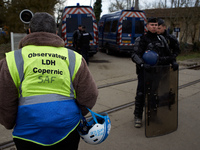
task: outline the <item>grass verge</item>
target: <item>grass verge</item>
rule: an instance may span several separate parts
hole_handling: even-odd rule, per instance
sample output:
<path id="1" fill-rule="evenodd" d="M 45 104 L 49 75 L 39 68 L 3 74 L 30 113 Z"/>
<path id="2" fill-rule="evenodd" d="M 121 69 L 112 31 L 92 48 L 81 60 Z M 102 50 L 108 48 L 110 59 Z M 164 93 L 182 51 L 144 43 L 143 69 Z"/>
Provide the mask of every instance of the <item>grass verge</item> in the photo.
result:
<path id="1" fill-rule="evenodd" d="M 178 54 L 177 60 L 180 61 L 188 60 L 193 59 L 200 58 L 200 52 L 190 52 L 186 53 L 183 53 L 179 55 Z"/>

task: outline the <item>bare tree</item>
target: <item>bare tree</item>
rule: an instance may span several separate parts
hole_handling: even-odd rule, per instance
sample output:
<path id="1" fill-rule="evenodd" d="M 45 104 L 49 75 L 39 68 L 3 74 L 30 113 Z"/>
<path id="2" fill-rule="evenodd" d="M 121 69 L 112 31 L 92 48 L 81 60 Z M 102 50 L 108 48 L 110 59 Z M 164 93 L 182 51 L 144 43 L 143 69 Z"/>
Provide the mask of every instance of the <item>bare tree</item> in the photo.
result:
<path id="1" fill-rule="evenodd" d="M 170 23 L 170 28 L 172 32 L 173 30 L 173 29 L 177 27 L 181 28 L 180 41 L 186 43 L 186 42 L 190 42 L 194 43 L 195 41 L 199 40 L 198 38 L 200 35 L 200 30 L 199 32 L 200 26 L 199 28 L 200 16 L 200 0 L 156 0 L 156 2 L 148 3 L 146 1 L 146 8 L 159 8 L 162 10 L 166 9 L 167 12 L 166 17 L 164 13 L 162 16 L 164 18 L 168 17 L 167 18 L 167 19 Z M 172 9 L 167 9 L 170 8 Z M 192 10 L 191 8 L 192 6 Z"/>
<path id="2" fill-rule="evenodd" d="M 4 14 L 6 15 L 5 23 L 9 28 L 12 32 L 24 32 L 24 25 L 20 20 L 19 16 L 20 12 L 24 9 L 28 9 L 32 11 L 33 13 L 38 12 L 47 12 L 51 14 L 52 15 L 54 15 L 56 8 L 55 9 L 56 4 L 62 4 L 66 1 L 64 0 L 29 0 L 23 1 L 25 0 L 6 0 L 6 10 Z M 44 4 L 48 4 L 49 5 L 44 5 Z"/>
<path id="3" fill-rule="evenodd" d="M 134 9 L 139 10 L 139 0 L 115 0 L 115 2 L 111 2 L 110 6 L 109 7 L 109 11 L 112 12 L 124 9 L 132 9 L 130 8 L 134 7 Z"/>
<path id="4" fill-rule="evenodd" d="M 120 0 L 115 0 L 115 2 L 111 2 L 110 7 L 109 5 L 109 10 L 110 12 L 114 12 L 120 10 L 125 9 L 127 5 L 126 1 Z"/>
<path id="5" fill-rule="evenodd" d="M 181 30 L 182 33 L 180 38 L 180 42 L 188 43 L 188 39 L 191 39 L 191 42 L 194 43 L 197 36 L 198 36 L 197 33 L 199 26 L 198 28 L 199 21 L 200 23 L 199 8 L 199 0 L 194 1 L 188 0 L 171 0 L 172 4 L 171 7 L 177 9 L 176 13 L 171 13 L 170 19 L 171 25 L 169 25 L 173 28 L 181 25 Z M 179 25 L 177 24 L 179 21 Z M 191 8 L 192 6 L 192 10 Z M 181 24 L 180 23 L 181 21 Z"/>
<path id="6" fill-rule="evenodd" d="M 198 0 L 196 0 L 195 5 L 195 7 L 199 7 L 200 5 L 200 1 Z"/>
<path id="7" fill-rule="evenodd" d="M 130 9 L 131 9 L 131 0 L 127 0 L 127 7 L 125 8 Z"/>
<path id="8" fill-rule="evenodd" d="M 135 9 L 138 10 L 139 10 L 139 0 L 135 0 Z"/>

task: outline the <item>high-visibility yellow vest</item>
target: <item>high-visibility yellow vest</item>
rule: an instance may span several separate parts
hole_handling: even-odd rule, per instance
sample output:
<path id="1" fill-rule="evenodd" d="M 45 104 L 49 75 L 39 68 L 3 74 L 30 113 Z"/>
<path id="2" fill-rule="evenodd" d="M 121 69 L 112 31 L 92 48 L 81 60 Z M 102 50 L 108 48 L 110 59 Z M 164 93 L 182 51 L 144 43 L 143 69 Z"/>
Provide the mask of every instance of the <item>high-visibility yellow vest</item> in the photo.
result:
<path id="1" fill-rule="evenodd" d="M 57 94 L 72 98 L 76 97 L 75 92 L 73 88 L 72 82 L 80 66 L 82 58 L 81 56 L 73 51 L 67 49 L 62 47 L 58 48 L 53 47 L 49 46 L 37 46 L 29 45 L 31 46 L 26 46 L 20 50 L 10 52 L 6 54 L 6 58 L 9 70 L 15 84 L 19 89 L 19 97 L 26 97 L 38 95 L 51 94 Z"/>
<path id="2" fill-rule="evenodd" d="M 40 46 L 28 45 L 19 50 L 13 51 L 6 54 L 6 59 L 11 76 L 15 84 L 18 89 L 19 97 L 19 106 L 17 122 L 14 132 L 13 136 L 19 138 L 34 142 L 43 145 L 55 144 L 65 136 L 72 132 L 77 125 L 80 120 L 78 114 L 79 110 L 75 103 L 76 95 L 74 88 L 72 83 L 81 64 L 82 56 L 75 52 L 62 47 Z M 39 111 L 46 106 L 43 104 L 47 104 L 49 108 L 47 115 L 47 124 L 53 122 L 54 124 L 54 120 L 63 120 L 58 127 L 62 131 L 58 135 L 54 135 L 56 138 L 49 142 L 47 137 L 45 140 L 45 136 L 48 136 L 48 131 L 43 130 L 39 133 L 35 128 L 34 124 L 41 121 L 45 125 L 45 120 L 40 118 L 43 114 L 42 113 L 40 117 Z M 65 120 L 69 115 L 69 122 L 73 124 L 67 129 L 62 129 L 64 125 L 65 128 L 69 123 L 65 124 Z M 57 115 L 58 112 L 51 112 L 51 108 L 57 110 L 57 107 L 61 107 L 62 105 L 64 108 L 59 110 L 61 115 Z M 30 136 L 29 135 L 30 130 L 34 130 L 32 132 L 38 135 L 39 138 Z M 27 126 L 29 120 L 34 126 L 32 129 L 28 124 Z M 36 121 L 32 117 L 33 112 L 36 117 Z M 23 120 L 23 114 L 25 115 L 26 119 Z M 65 118 L 59 118 L 62 114 Z M 35 110 L 32 112 L 26 112 L 30 110 Z M 40 137 L 44 135 L 44 140 Z M 71 115 L 65 113 L 70 113 L 74 113 Z M 71 116 L 75 114 L 77 115 L 75 117 Z M 68 105 L 72 105 L 70 109 Z M 22 133 L 21 128 L 24 128 Z M 51 128 L 52 132 L 55 129 Z M 42 140 L 37 142 L 37 139 Z M 37 117 L 41 119 L 37 120 Z"/>

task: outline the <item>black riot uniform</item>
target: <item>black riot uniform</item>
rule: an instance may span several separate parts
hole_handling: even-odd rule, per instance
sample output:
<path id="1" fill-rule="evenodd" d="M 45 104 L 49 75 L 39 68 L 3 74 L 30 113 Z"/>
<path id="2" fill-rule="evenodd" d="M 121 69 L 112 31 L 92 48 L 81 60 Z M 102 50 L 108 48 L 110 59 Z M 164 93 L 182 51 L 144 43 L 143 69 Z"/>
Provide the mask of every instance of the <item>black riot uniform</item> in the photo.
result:
<path id="1" fill-rule="evenodd" d="M 165 37 L 166 40 L 170 50 L 172 54 L 175 58 L 179 55 L 177 54 L 180 54 L 180 50 L 179 43 L 177 39 L 174 35 L 168 33 L 167 30 L 165 30 L 163 31 L 165 32 L 160 34 Z M 159 26 L 161 25 L 166 27 L 165 23 L 163 19 L 159 19 L 158 22 L 158 26 Z"/>
<path id="2" fill-rule="evenodd" d="M 138 76 L 138 84 L 136 93 L 135 104 L 135 112 L 134 110 L 135 117 L 140 118 L 142 118 L 143 109 L 145 100 L 144 95 L 144 78 L 143 69 L 150 69 L 150 66 L 147 64 L 145 64 L 143 59 L 142 58 L 142 57 L 146 50 L 153 50 L 159 55 L 159 59 L 157 63 L 157 65 L 168 65 L 174 61 L 174 58 L 171 53 L 165 39 L 162 35 L 157 35 L 157 33 L 152 33 L 148 31 L 147 34 L 137 38 L 135 42 L 134 48 L 134 52 L 132 55 L 132 59 L 136 64 L 136 72 Z"/>
<path id="3" fill-rule="evenodd" d="M 79 29 L 75 30 L 73 33 L 73 40 L 72 38 L 73 42 L 73 47 L 76 49 L 74 50 L 80 54 L 81 52 L 80 53 L 80 48 L 78 46 L 78 42 L 79 42 L 82 30 L 81 31 L 81 27 L 83 26 L 79 25 Z"/>
<path id="4" fill-rule="evenodd" d="M 180 52 L 179 43 L 175 36 L 170 34 L 165 30 L 166 31 L 162 34 L 160 34 L 164 36 L 166 40 L 170 50 L 174 57 L 176 58 Z"/>
<path id="5" fill-rule="evenodd" d="M 89 59 L 88 52 L 90 48 L 90 44 L 89 46 L 90 42 L 90 40 L 92 40 L 93 39 L 91 34 L 85 31 L 86 27 L 85 29 L 85 26 L 82 27 L 83 31 L 81 33 L 79 44 L 81 51 L 81 53 L 84 59 L 86 60 L 87 64 L 89 64 Z"/>

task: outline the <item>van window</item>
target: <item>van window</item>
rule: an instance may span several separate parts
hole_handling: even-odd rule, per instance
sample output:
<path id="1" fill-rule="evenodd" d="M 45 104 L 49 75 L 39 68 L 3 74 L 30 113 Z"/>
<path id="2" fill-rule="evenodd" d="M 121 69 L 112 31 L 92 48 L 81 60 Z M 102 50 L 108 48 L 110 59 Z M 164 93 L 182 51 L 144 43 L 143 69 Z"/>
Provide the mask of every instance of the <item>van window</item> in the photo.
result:
<path id="1" fill-rule="evenodd" d="M 105 24 L 104 32 L 109 32 L 110 30 L 111 21 L 107 21 Z"/>
<path id="2" fill-rule="evenodd" d="M 67 28 L 66 26 L 67 32 L 68 33 L 72 33 L 76 30 L 78 29 L 78 19 L 76 18 L 66 18 L 66 22 Z"/>
<path id="3" fill-rule="evenodd" d="M 112 32 L 116 32 L 117 28 L 118 20 L 114 20 L 112 24 L 111 31 Z"/>
<path id="4" fill-rule="evenodd" d="M 83 24 L 86 28 L 86 31 L 89 32 L 93 32 L 93 22 L 92 17 L 83 17 L 81 18 L 82 26 Z"/>
<path id="5" fill-rule="evenodd" d="M 132 20 L 123 20 L 122 27 L 122 33 L 132 33 Z"/>
<path id="6" fill-rule="evenodd" d="M 135 34 L 143 34 L 144 32 L 144 21 L 136 20 L 135 23 Z"/>

